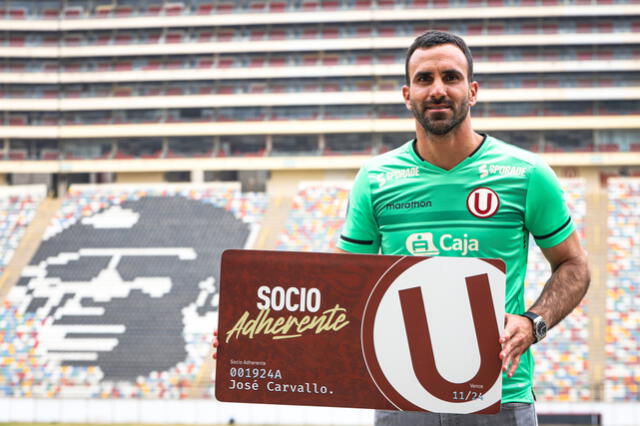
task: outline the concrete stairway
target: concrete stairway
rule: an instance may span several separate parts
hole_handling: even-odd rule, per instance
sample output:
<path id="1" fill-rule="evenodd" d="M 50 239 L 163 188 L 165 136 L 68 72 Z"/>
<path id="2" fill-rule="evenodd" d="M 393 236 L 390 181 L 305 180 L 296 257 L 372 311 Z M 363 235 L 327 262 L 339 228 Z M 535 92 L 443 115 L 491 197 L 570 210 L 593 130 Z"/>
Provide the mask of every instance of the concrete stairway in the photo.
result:
<path id="1" fill-rule="evenodd" d="M 28 264 L 39 246 L 42 240 L 44 233 L 52 218 L 59 209 L 62 203 L 62 199 L 45 198 L 40 204 L 34 218 L 27 228 L 25 233 L 13 255 L 3 274 L 0 278 L 0 301 L 4 300 L 9 291 L 16 283 L 20 277 L 22 269 Z"/>

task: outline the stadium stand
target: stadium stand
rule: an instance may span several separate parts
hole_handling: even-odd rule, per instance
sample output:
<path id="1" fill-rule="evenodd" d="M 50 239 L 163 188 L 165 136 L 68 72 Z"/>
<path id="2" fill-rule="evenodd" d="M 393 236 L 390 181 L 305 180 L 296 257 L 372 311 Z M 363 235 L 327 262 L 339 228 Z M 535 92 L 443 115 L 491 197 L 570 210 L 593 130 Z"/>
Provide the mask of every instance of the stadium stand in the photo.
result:
<path id="1" fill-rule="evenodd" d="M 628 1 L 611 1 L 619 8 L 612 12 L 607 4 L 566 1 L 561 3 L 548 1 L 506 2 L 489 0 L 451 1 L 430 0 L 322 1 L 167 1 L 48 1 L 23 1 L 4 10 L 5 21 L 14 20 L 2 42 L 7 58 L 2 64 L 3 97 L 18 99 L 20 107 L 8 107 L 2 119 L 9 135 L 3 144 L 14 154 L 2 156 L 10 162 L 23 160 L 68 161 L 83 159 L 90 149 L 69 153 L 64 147 L 81 138 L 86 145 L 98 144 L 98 137 L 113 137 L 114 144 L 156 137 L 154 125 L 167 125 L 170 137 L 210 136 L 215 137 L 244 133 L 247 125 L 268 144 L 267 122 L 283 127 L 285 121 L 314 122 L 280 129 L 275 136 L 313 134 L 321 146 L 321 122 L 339 120 L 344 133 L 359 133 L 365 124 L 382 137 L 411 130 L 409 119 L 400 130 L 397 120 L 408 117 L 395 94 L 403 83 L 402 66 L 407 40 L 427 29 L 447 29 L 469 37 L 476 60 L 476 74 L 487 97 L 473 110 L 489 132 L 504 125 L 499 119 L 537 119 L 520 131 L 532 134 L 538 129 L 568 130 L 570 120 L 560 121 L 564 129 L 553 129 L 547 118 L 581 117 L 583 123 L 599 122 L 598 127 L 621 133 L 628 129 L 611 118 L 622 113 L 634 117 L 640 113 L 637 101 L 637 30 L 640 24 Z M 623 136 L 579 150 L 542 140 L 536 145 L 540 152 L 598 152 L 610 154 L 628 153 L 633 145 L 617 143 Z M 115 162 L 131 159 L 198 158 L 172 155 L 163 140 L 164 148 L 150 152 L 112 148 L 107 157 Z M 13 149 L 20 144 L 37 144 L 42 136 L 55 144 L 44 156 Z M 514 18 L 469 15 L 470 9 L 499 11 Z M 626 88 L 623 91 L 596 91 L 584 93 L 586 88 Z M 336 150 L 319 147 L 319 154 L 330 158 Z M 361 103 L 355 103 L 345 92 L 359 92 Z M 365 19 L 351 12 L 371 11 L 373 19 Z M 291 155 L 308 155 L 308 149 L 288 150 Z M 243 151 L 231 146 L 227 154 L 244 156 Z M 298 93 L 309 101 L 304 105 L 291 93 Z M 375 152 L 380 146 L 372 145 L 361 152 Z M 593 130 L 591 124 L 581 124 L 581 130 Z M 439 12 L 432 16 L 421 15 L 431 9 Z M 28 59 L 24 54 L 25 45 L 31 49 Z M 570 37 L 558 44 L 558 35 Z M 107 135 L 99 125 L 109 124 Z M 280 151 L 267 149 L 266 156 Z M 319 92 L 336 96 L 315 96 Z M 566 5 L 576 6 L 567 13 Z"/>
<path id="2" fill-rule="evenodd" d="M 251 244 L 253 224 L 260 224 L 268 201 L 283 200 L 277 215 L 269 208 L 277 224 L 266 249 L 331 251 L 340 229 L 350 184 L 339 180 L 353 172 L 367 156 L 392 149 L 414 136 L 411 121 L 398 93 L 403 84 L 404 52 L 413 37 L 428 29 L 450 30 L 465 36 L 472 48 L 476 78 L 480 83 L 480 101 L 472 111 L 476 128 L 543 155 L 562 176 L 582 176 L 562 183 L 584 241 L 595 245 L 594 227 L 606 205 L 592 200 L 609 196 L 608 264 L 594 255 L 596 269 L 607 270 L 591 287 L 606 286 L 607 300 L 591 296 L 537 348 L 537 393 L 542 410 L 564 401 L 573 410 L 611 402 L 603 422 L 611 425 L 640 423 L 640 413 L 621 419 L 629 402 L 638 402 L 638 271 L 638 184 L 632 180 L 607 177 L 640 175 L 640 24 L 637 0 L 9 0 L 0 2 L 1 102 L 0 183 L 46 182 L 49 193 L 64 194 L 70 182 L 242 181 L 242 187 L 285 188 L 291 192 L 254 195 L 221 186 L 158 187 L 149 183 L 115 187 L 74 187 L 45 235 L 46 239 L 7 299 L 0 300 L 0 421 L 6 421 L 13 406 L 25 416 L 33 410 L 22 405 L 41 397 L 87 397 L 119 402 L 129 397 L 169 404 L 180 398 L 211 398 L 213 393 L 202 367 L 215 305 L 216 278 L 214 264 L 200 265 L 179 282 L 171 275 L 194 262 L 187 247 L 167 245 L 184 237 L 160 216 L 179 211 L 191 226 L 212 237 L 192 249 L 218 250 Z M 526 297 L 530 303 L 549 271 L 532 243 Z M 39 201 L 14 203 L 0 195 L 8 220 L 22 223 Z M 7 260 L 25 227 L 15 227 L 2 254 Z M 137 238 L 147 217 L 170 229 L 164 235 L 152 227 Z M 204 228 L 199 215 L 219 222 L 230 235 Z M 104 282 L 110 274 L 118 285 L 79 297 Z M 184 326 L 166 326 L 158 312 L 163 309 Z M 131 343 L 138 340 L 152 350 L 144 359 Z M 155 329 L 141 330 L 149 320 L 159 321 Z M 138 304 L 148 305 L 150 309 L 135 313 Z M 149 247 L 164 251 L 143 255 Z M 167 340 L 157 336 L 164 326 Z"/>
<path id="3" fill-rule="evenodd" d="M 39 204 L 46 195 L 46 187 L 41 185 L 29 186 L 0 187 L 0 245 L 1 249 L 0 266 L 0 277 L 11 259 L 16 248 L 19 242 L 26 232 L 27 227 L 34 217 Z"/>
<path id="4" fill-rule="evenodd" d="M 300 185 L 294 199 L 290 215 L 285 224 L 285 231 L 281 236 L 277 248 L 281 250 L 328 252 L 333 251 L 343 223 L 351 182 L 305 182 Z"/>
<path id="5" fill-rule="evenodd" d="M 555 328 L 551 330 L 545 339 L 532 348 L 536 361 L 535 391 L 539 401 L 556 401 L 573 402 L 586 401 L 591 398 L 588 370 L 589 355 L 588 340 L 588 315 L 587 302 L 584 300 L 577 308 Z M 551 273 L 548 263 L 531 238 L 529 245 L 529 258 L 525 286 L 525 306 L 531 306 L 541 291 Z M 562 179 L 561 183 L 572 218 L 584 244 L 585 240 L 584 220 L 586 213 L 586 188 L 584 179 Z"/>
<path id="6" fill-rule="evenodd" d="M 241 193 L 237 184 L 192 186 L 127 186 L 73 187 L 46 233 L 42 244 L 1 307 L 2 338 L 0 342 L 1 377 L 0 394 L 8 396 L 47 397 L 63 396 L 102 398 L 183 398 L 188 395 L 209 348 L 210 335 L 215 326 L 219 257 L 226 248 L 241 248 L 250 243 L 261 222 L 267 202 L 265 194 Z"/>
<path id="7" fill-rule="evenodd" d="M 640 259 L 640 178 L 613 178 L 608 181 L 609 216 L 608 221 L 608 269 L 606 315 L 606 351 L 607 361 L 605 371 L 605 396 L 608 401 L 637 401 L 640 397 Z"/>

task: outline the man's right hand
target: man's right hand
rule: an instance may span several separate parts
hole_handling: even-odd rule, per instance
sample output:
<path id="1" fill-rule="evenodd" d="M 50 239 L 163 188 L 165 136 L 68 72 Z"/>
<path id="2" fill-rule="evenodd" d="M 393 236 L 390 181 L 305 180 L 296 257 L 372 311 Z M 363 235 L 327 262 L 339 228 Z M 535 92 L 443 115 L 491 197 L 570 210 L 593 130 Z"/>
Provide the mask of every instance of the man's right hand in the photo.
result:
<path id="1" fill-rule="evenodd" d="M 502 371 L 507 373 L 508 377 L 512 377 L 516 371 L 520 361 L 521 356 L 535 341 L 532 324 L 529 319 L 520 315 L 514 315 L 506 313 L 505 316 L 505 325 L 503 334 L 499 339 L 502 349 L 499 356 L 502 361 Z"/>

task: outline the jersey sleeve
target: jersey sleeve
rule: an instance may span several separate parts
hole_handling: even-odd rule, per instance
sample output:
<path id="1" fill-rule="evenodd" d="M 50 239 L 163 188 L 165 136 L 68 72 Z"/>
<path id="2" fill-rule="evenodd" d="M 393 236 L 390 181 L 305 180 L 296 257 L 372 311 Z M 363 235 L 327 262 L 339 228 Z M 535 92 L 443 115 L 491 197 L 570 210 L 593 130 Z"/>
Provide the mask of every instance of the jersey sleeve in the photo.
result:
<path id="1" fill-rule="evenodd" d="M 539 162 L 532 170 L 527 192 L 525 216 L 525 225 L 534 238 L 538 246 L 542 248 L 552 247 L 564 241 L 575 229 L 558 180 L 552 169 L 545 163 Z"/>
<path id="2" fill-rule="evenodd" d="M 370 183 L 366 165 L 359 172 L 355 179 L 351 192 L 344 226 L 338 242 L 337 247 L 343 250 L 354 253 L 375 254 L 379 253 L 380 241 L 380 237 L 378 225 L 373 213 Z"/>

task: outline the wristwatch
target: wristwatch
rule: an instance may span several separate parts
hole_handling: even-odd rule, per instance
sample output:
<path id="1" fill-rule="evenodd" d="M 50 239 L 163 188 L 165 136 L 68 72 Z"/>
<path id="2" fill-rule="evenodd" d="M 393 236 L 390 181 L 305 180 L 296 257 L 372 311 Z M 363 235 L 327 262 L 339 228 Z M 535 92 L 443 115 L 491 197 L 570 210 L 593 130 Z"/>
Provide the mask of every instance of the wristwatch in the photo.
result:
<path id="1" fill-rule="evenodd" d="M 521 315 L 532 321 L 533 327 L 534 336 L 536 340 L 535 343 L 539 342 L 546 336 L 547 330 L 547 325 L 544 319 L 539 315 L 529 311 L 528 311 Z"/>

